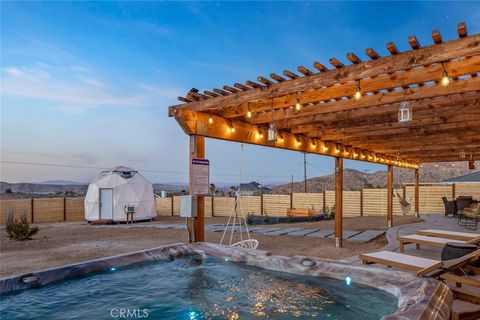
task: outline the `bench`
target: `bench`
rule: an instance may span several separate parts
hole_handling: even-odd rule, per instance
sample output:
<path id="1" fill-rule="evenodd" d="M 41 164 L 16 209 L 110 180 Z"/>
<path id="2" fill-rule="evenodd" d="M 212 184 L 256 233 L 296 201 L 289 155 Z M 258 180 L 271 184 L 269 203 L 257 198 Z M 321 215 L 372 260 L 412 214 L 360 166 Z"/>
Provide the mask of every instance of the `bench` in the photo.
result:
<path id="1" fill-rule="evenodd" d="M 287 209 L 287 216 L 311 216 L 320 214 L 320 212 L 315 210 L 303 209 Z"/>

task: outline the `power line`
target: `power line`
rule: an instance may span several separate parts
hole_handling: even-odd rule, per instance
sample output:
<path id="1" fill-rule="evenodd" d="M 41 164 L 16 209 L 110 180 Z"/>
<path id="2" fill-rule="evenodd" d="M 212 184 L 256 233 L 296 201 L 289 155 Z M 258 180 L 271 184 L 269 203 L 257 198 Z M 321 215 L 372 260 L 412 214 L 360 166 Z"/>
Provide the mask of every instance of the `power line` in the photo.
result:
<path id="1" fill-rule="evenodd" d="M 57 164 L 53 164 L 33 162 L 11 161 L 1 160 L 0 163 L 20 165 L 43 166 L 61 168 L 89 169 L 96 170 L 107 170 L 112 169 L 105 167 L 83 166 L 77 165 Z M 143 169 L 139 169 L 139 171 L 152 173 L 167 174 L 189 174 L 185 171 L 168 171 Z M 283 176 L 272 175 L 268 176 L 250 175 L 246 175 L 244 176 L 255 177 L 265 178 L 276 177 L 287 177 Z M 236 177 L 239 175 L 233 174 L 217 173 L 212 176 L 225 176 Z"/>

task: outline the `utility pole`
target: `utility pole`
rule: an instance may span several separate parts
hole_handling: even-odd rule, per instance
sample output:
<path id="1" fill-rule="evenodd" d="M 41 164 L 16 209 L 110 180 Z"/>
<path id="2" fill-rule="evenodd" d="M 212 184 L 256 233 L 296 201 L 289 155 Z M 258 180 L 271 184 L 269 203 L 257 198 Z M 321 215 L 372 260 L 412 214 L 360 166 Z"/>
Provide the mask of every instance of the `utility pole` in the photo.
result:
<path id="1" fill-rule="evenodd" d="M 294 183 L 293 185 L 294 181 L 293 183 L 294 176 L 292 173 L 291 178 L 291 194 L 293 194 L 294 190 Z"/>
<path id="2" fill-rule="evenodd" d="M 364 187 L 366 187 L 367 183 L 367 173 L 371 170 L 365 169 L 361 170 L 364 172 L 364 177 L 363 175 L 364 181 Z"/>
<path id="3" fill-rule="evenodd" d="M 307 164 L 306 159 L 306 153 L 304 153 L 304 192 L 307 193 L 307 175 L 306 162 Z"/>

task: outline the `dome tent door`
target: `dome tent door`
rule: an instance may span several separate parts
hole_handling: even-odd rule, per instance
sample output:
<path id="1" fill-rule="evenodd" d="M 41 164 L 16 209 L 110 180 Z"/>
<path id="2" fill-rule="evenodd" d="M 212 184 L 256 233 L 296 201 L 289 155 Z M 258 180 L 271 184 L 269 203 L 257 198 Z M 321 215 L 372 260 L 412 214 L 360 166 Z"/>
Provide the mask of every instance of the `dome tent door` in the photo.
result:
<path id="1" fill-rule="evenodd" d="M 113 189 L 107 188 L 101 188 L 100 191 L 100 198 L 99 205 L 100 219 L 111 220 L 113 219 Z"/>

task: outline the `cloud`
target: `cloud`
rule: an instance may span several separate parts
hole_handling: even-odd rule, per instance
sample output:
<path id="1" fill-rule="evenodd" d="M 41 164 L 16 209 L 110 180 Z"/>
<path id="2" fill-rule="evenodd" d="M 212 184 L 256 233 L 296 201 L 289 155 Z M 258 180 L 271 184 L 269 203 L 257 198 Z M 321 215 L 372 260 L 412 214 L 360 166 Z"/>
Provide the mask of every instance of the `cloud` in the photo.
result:
<path id="1" fill-rule="evenodd" d="M 115 85 L 104 80 L 89 68 L 80 66 L 54 66 L 43 63 L 37 63 L 32 66 L 9 66 L 3 69 L 1 94 L 8 96 L 26 97 L 49 102 L 60 110 L 67 112 L 80 112 L 99 107 L 140 107 L 158 104 L 158 99 L 167 100 L 176 98 L 182 90 L 170 87 L 164 87 L 141 83 L 127 86 L 128 90 Z"/>

